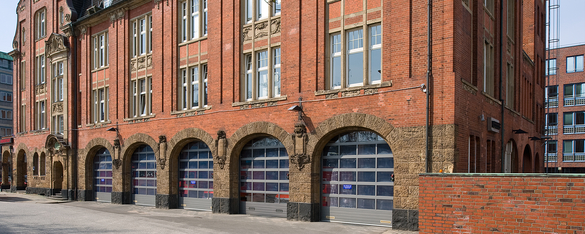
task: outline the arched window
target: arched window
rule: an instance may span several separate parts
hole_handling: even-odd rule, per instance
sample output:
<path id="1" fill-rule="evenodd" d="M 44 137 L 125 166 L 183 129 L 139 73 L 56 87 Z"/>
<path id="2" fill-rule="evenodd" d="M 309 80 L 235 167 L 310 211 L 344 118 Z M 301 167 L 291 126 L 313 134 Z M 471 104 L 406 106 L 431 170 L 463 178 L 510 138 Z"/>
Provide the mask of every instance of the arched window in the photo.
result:
<path id="1" fill-rule="evenodd" d="M 32 166 L 33 172 L 33 176 L 39 175 L 39 157 L 37 153 L 36 152 L 33 156 L 33 168 Z"/>

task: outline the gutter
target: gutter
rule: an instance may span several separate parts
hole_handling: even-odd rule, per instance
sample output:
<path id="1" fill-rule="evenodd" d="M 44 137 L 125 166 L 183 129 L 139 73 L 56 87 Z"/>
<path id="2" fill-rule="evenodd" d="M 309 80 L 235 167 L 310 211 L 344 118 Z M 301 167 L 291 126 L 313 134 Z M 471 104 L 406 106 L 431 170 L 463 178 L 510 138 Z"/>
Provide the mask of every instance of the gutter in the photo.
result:
<path id="1" fill-rule="evenodd" d="M 499 57 L 500 61 L 499 78 L 499 98 L 501 105 L 501 127 L 500 131 L 501 135 L 501 173 L 505 172 L 505 134 L 504 127 L 505 103 L 502 95 L 503 85 L 502 80 L 503 82 L 503 24 L 503 1 L 500 1 L 500 20 L 499 37 L 500 41 L 499 46 Z"/>
<path id="2" fill-rule="evenodd" d="M 425 144 L 425 150 L 426 154 L 425 163 L 425 169 L 428 174 L 433 170 L 430 167 L 431 154 L 429 152 L 429 141 L 430 133 L 429 135 L 430 125 L 430 97 L 429 92 L 430 94 L 431 86 L 430 79 L 432 75 L 432 0 L 428 0 L 427 21 L 428 28 L 427 39 L 427 60 L 426 87 L 426 119 Z"/>

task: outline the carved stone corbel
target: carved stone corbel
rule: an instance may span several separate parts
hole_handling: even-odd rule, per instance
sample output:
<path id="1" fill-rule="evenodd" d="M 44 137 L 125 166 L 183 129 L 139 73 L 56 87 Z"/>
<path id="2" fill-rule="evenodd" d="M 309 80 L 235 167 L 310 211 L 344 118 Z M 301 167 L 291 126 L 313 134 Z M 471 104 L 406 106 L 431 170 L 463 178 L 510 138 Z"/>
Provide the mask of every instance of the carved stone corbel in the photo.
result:
<path id="1" fill-rule="evenodd" d="M 119 159 L 114 159 L 112 162 L 112 164 L 116 167 L 114 168 L 119 169 L 122 164 L 122 161 Z"/>
<path id="2" fill-rule="evenodd" d="M 161 169 L 165 170 L 164 169 L 166 165 L 166 159 L 167 141 L 166 136 L 162 135 L 160 135 L 159 138 L 159 160 L 158 164 L 160 165 Z"/>
<path id="3" fill-rule="evenodd" d="M 304 167 L 304 165 L 310 162 L 310 156 L 306 152 L 306 147 L 308 140 L 307 130 L 305 125 L 301 122 L 297 122 L 299 123 L 295 123 L 295 127 L 293 136 L 294 152 L 290 157 L 290 163 L 296 165 L 297 169 L 302 170 Z"/>
<path id="4" fill-rule="evenodd" d="M 224 169 L 225 164 L 227 156 L 226 154 L 227 152 L 227 143 L 226 134 L 224 131 L 220 130 L 217 133 L 218 139 L 216 140 L 216 144 L 217 152 L 215 157 L 216 161 L 215 164 L 219 165 L 220 169 Z"/>

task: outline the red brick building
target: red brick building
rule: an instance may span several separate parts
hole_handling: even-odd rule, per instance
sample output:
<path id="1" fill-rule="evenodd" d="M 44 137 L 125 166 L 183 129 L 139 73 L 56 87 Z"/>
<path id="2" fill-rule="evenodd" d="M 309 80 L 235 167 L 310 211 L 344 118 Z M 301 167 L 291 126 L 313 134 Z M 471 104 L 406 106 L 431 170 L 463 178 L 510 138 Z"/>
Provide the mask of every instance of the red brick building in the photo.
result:
<path id="1" fill-rule="evenodd" d="M 545 100 L 547 104 L 546 123 L 547 134 L 550 138 L 546 143 L 546 155 L 545 166 L 548 172 L 559 173 L 585 173 L 585 153 L 583 135 L 585 131 L 583 128 L 585 124 L 584 119 L 585 102 L 583 100 L 584 95 L 583 87 L 585 79 L 583 55 L 585 54 L 585 45 L 577 45 L 557 49 L 549 52 L 551 56 L 547 61 L 546 76 L 547 74 L 546 95 Z"/>
<path id="2" fill-rule="evenodd" d="M 425 172 L 527 172 L 542 171 L 542 141 L 533 141 L 543 135 L 544 55 L 543 1 L 468 1 L 307 0 L 303 1 L 275 0 L 185 0 L 143 0 L 77 1 L 21 0 L 17 9 L 19 24 L 14 40 L 15 88 L 15 137 L 13 149 L 3 148 L 3 160 L 10 161 L 14 176 L 11 189 L 43 194 L 60 193 L 70 199 L 206 210 L 221 213 L 242 213 L 286 217 L 291 220 L 344 222 L 388 226 L 400 229 L 418 229 L 418 174 Z"/>

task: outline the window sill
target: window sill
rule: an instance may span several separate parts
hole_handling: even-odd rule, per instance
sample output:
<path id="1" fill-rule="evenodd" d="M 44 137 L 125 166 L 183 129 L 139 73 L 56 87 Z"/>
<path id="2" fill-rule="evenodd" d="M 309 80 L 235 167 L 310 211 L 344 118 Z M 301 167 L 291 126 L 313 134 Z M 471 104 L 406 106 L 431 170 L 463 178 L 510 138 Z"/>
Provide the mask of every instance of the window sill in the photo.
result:
<path id="1" fill-rule="evenodd" d="M 42 36 L 38 38 L 35 39 L 35 42 L 37 42 L 46 38 L 47 36 L 48 35 L 43 35 L 45 36 Z"/>
<path id="2" fill-rule="evenodd" d="M 287 95 L 277 97 L 264 99 L 241 102 L 238 102 L 232 103 L 233 108 L 234 107 L 240 107 L 240 109 L 249 109 L 251 105 L 251 108 L 256 108 L 276 105 L 276 102 L 279 101 L 287 100 Z"/>
<path id="3" fill-rule="evenodd" d="M 474 95 L 478 92 L 478 88 L 469 82 L 465 80 L 462 78 L 461 80 L 463 84 L 463 89 L 469 92 Z"/>
<path id="4" fill-rule="evenodd" d="M 172 110 L 171 115 L 176 115 L 176 117 L 184 117 L 200 115 L 205 114 L 203 113 L 207 110 L 211 110 L 212 106 L 208 105 L 209 106 L 206 106 L 199 108 L 185 110 L 173 111 Z"/>
<path id="5" fill-rule="evenodd" d="M 86 124 L 86 127 L 95 128 L 100 128 L 105 127 L 109 124 L 111 124 L 111 121 L 105 121 L 103 122 L 99 122 L 90 124 Z"/>
<path id="6" fill-rule="evenodd" d="M 42 134 L 49 133 L 49 130 L 47 129 L 44 129 L 40 130 L 33 130 L 28 133 L 30 133 L 34 135 L 40 135 Z"/>
<path id="7" fill-rule="evenodd" d="M 499 105 L 501 105 L 501 102 L 493 97 L 487 93 L 482 91 L 481 93 L 490 101 L 494 102 Z"/>
<path id="8" fill-rule="evenodd" d="M 152 118 L 156 117 L 156 114 L 150 114 L 150 115 L 134 117 L 130 118 L 126 118 L 122 120 L 125 122 L 134 123 L 142 122 L 145 122 Z"/>
<path id="9" fill-rule="evenodd" d="M 91 73 L 97 72 L 103 70 L 107 69 L 108 67 L 109 69 L 109 65 L 108 65 L 98 68 L 92 70 Z"/>
<path id="10" fill-rule="evenodd" d="M 208 35 L 207 35 L 197 38 L 181 42 L 178 45 L 179 47 L 182 46 L 197 42 L 205 40 L 208 38 Z"/>
<path id="11" fill-rule="evenodd" d="M 326 90 L 321 90 L 315 91 L 315 96 L 327 95 L 327 99 L 339 97 L 338 96 L 341 92 L 343 97 L 350 96 L 357 96 L 361 95 L 361 91 L 365 89 L 364 94 L 371 94 L 376 93 L 378 88 L 391 87 L 392 87 L 392 81 L 385 81 L 387 82 L 382 82 L 378 84 L 367 85 L 361 86 L 350 87 L 338 89 Z"/>

